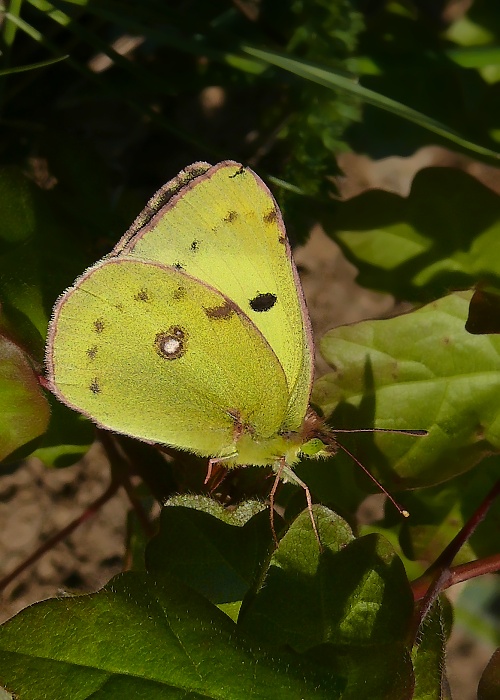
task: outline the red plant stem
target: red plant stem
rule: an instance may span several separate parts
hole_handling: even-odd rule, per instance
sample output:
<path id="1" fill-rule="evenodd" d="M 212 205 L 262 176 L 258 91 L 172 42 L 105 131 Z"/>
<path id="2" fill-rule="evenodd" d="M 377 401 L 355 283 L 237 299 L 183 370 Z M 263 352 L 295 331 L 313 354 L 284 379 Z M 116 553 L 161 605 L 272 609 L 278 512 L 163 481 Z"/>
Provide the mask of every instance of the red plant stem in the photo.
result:
<path id="1" fill-rule="evenodd" d="M 475 577 L 489 573 L 494 573 L 500 571 L 500 554 L 496 554 L 476 561 L 454 567 L 450 570 L 451 576 L 449 586 L 453 585 Z"/>
<path id="2" fill-rule="evenodd" d="M 486 516 L 489 509 L 497 497 L 500 493 L 500 479 L 494 485 L 490 491 L 469 519 L 436 560 L 423 575 L 428 576 L 437 570 L 450 566 L 457 553 L 475 531 L 478 526 Z"/>
<path id="3" fill-rule="evenodd" d="M 464 581 L 486 574 L 500 571 L 500 554 L 496 554 L 485 558 L 453 567 L 449 569 L 449 577 L 447 581 L 443 581 L 440 592 L 451 586 Z M 430 579 L 423 575 L 411 583 L 414 600 L 418 601 L 423 599 L 429 587 Z"/>
<path id="4" fill-rule="evenodd" d="M 119 481 L 113 480 L 108 487 L 101 496 L 100 496 L 77 517 L 55 535 L 47 540 L 16 568 L 0 580 L 0 591 L 4 590 L 13 580 L 39 559 L 48 551 L 71 534 L 76 528 L 96 514 L 104 504 L 112 498 L 118 490 L 121 485 Z"/>
<path id="5" fill-rule="evenodd" d="M 421 601 L 416 612 L 411 632 L 414 639 L 422 622 L 436 599 L 441 592 L 455 583 L 487 573 L 497 571 L 500 567 L 500 555 L 495 555 L 482 560 L 451 568 L 451 563 L 460 549 L 470 537 L 484 518 L 492 504 L 500 493 L 500 479 L 495 484 L 476 510 L 453 539 L 423 575 L 411 583 L 415 601 Z"/>
<path id="6" fill-rule="evenodd" d="M 140 500 L 137 496 L 136 492 L 128 476 L 129 475 L 124 475 L 122 483 L 133 509 L 135 512 L 143 530 L 148 539 L 152 537 L 156 534 L 156 529 L 151 522 Z"/>
<path id="7" fill-rule="evenodd" d="M 114 477 L 118 480 L 124 488 L 131 504 L 145 533 L 148 538 L 152 537 L 156 532 L 131 483 L 129 475 L 131 466 L 127 455 L 126 459 L 118 449 L 114 437 L 108 431 L 98 429 L 100 439 L 109 460 Z"/>

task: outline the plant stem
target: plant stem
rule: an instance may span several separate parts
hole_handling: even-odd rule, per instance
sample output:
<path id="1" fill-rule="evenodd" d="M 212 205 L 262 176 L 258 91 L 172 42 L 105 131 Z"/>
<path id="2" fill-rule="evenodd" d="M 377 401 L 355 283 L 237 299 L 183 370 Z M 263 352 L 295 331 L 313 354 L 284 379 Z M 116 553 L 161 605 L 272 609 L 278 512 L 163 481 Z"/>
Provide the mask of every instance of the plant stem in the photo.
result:
<path id="1" fill-rule="evenodd" d="M 0 580 L 0 591 L 4 590 L 13 580 L 39 559 L 48 551 L 71 534 L 76 528 L 96 514 L 104 504 L 112 498 L 121 486 L 120 482 L 113 479 L 107 489 L 89 506 L 77 517 L 55 535 L 47 540 L 16 568 Z"/>

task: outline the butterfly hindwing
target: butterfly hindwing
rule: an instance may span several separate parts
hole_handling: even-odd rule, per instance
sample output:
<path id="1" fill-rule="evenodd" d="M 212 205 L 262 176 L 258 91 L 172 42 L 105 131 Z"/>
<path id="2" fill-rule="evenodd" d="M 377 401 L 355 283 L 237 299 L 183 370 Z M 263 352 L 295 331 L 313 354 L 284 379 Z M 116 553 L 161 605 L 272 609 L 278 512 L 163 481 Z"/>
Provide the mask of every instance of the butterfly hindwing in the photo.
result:
<path id="1" fill-rule="evenodd" d="M 234 452 L 238 434 L 244 431 L 266 438 L 278 432 L 286 414 L 288 397 L 286 379 L 280 364 L 265 338 L 235 303 L 217 290 L 175 268 L 121 256 L 98 263 L 87 271 L 61 298 L 55 308 L 49 335 L 47 359 L 48 379 L 59 398 L 105 427 L 118 432 L 212 456 Z"/>

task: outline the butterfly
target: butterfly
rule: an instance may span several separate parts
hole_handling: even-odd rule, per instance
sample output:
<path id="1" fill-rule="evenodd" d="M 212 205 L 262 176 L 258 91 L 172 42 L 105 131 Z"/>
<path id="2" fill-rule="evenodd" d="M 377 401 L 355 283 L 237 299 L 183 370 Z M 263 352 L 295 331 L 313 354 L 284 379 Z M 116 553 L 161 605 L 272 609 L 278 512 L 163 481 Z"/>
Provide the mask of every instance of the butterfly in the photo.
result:
<path id="1" fill-rule="evenodd" d="M 309 408 L 314 354 L 310 320 L 279 207 L 266 185 L 253 171 L 236 162 L 225 161 L 213 166 L 203 162 L 193 163 L 156 193 L 113 250 L 83 273 L 57 300 L 50 322 L 46 352 L 47 385 L 62 402 L 91 419 L 97 426 L 149 442 L 170 446 L 210 458 L 210 466 L 221 461 L 228 467 L 243 465 L 271 465 L 280 478 L 285 475 L 305 488 L 310 507 L 310 492 L 290 468 L 305 453 L 311 456 L 323 455 L 326 446 L 317 436 L 327 432 L 318 416 Z"/>

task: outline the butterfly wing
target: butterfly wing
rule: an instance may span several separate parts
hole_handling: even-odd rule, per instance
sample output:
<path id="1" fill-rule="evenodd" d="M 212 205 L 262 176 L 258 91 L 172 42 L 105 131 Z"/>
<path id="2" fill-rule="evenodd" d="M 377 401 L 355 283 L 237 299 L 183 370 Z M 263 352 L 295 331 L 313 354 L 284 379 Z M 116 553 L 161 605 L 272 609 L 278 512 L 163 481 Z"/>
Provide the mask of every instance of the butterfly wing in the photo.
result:
<path id="1" fill-rule="evenodd" d="M 103 427 L 149 441 L 163 443 L 208 456 L 217 456 L 234 453 L 242 432 L 262 439 L 275 436 L 286 416 L 288 396 L 286 379 L 279 361 L 260 332 L 237 305 L 217 290 L 177 269 L 122 256 L 98 263 L 87 271 L 57 302 L 50 327 L 47 350 L 48 379 L 54 392 L 64 403 L 86 415 Z"/>
<path id="2" fill-rule="evenodd" d="M 156 261 L 179 269 L 217 289 L 233 301 L 252 321 L 267 340 L 283 369 L 287 382 L 288 406 L 281 430 L 298 430 L 308 407 L 313 371 L 313 349 L 309 320 L 298 275 L 291 254 L 280 211 L 270 191 L 256 174 L 237 163 L 226 161 L 212 167 L 204 163 L 193 164 L 153 197 L 146 209 L 115 248 L 114 254 Z"/>

